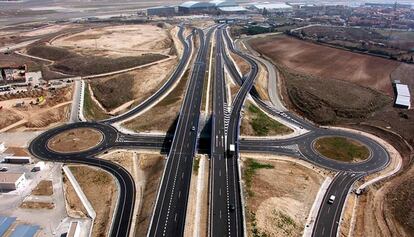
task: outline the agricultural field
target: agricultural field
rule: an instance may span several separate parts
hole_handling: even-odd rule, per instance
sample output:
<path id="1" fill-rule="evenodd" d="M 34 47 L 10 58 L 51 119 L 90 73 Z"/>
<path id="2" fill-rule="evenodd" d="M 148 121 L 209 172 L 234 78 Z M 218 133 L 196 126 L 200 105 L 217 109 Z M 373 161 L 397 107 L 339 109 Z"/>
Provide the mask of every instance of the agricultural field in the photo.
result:
<path id="1" fill-rule="evenodd" d="M 410 76 L 414 69 L 414 65 L 404 63 L 368 55 L 364 55 L 300 40 L 292 37 L 282 35 L 255 39 L 249 42 L 253 48 L 272 60 L 278 68 L 283 79 L 285 97 L 290 99 L 286 102 L 294 109 L 318 123 L 325 124 L 340 124 L 355 125 L 374 128 L 378 127 L 384 130 L 390 130 L 399 134 L 410 143 L 414 145 L 414 111 L 399 109 L 393 107 L 394 94 L 391 80 L 398 80 L 409 85 L 411 91 L 414 91 L 414 83 Z M 384 138 L 390 138 L 389 134 Z"/>
<path id="2" fill-rule="evenodd" d="M 375 54 L 406 62 L 413 62 L 414 50 L 414 41 L 412 40 L 414 36 L 414 32 L 407 31 L 361 28 L 344 27 L 322 26 L 312 26 L 301 30 L 300 32 L 293 32 L 307 39 L 317 42 L 324 43 L 345 48 L 351 50 L 362 52 Z"/>

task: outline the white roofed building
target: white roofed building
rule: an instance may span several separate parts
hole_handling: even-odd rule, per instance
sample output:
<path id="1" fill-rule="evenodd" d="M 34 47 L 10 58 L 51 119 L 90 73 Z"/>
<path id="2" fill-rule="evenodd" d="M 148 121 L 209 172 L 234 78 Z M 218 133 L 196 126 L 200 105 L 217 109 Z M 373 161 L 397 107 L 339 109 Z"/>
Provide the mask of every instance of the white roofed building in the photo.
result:
<path id="1" fill-rule="evenodd" d="M 409 109 L 411 108 L 411 98 L 408 86 L 404 84 L 402 84 L 396 83 L 395 86 L 396 97 L 395 102 L 395 106 L 398 107 Z"/>
<path id="2" fill-rule="evenodd" d="M 277 12 L 290 11 L 294 8 L 293 7 L 284 3 L 255 3 L 257 4 L 252 4 L 250 7 L 253 9 L 257 10 L 262 11 L 265 9 L 269 12 Z"/>
<path id="3" fill-rule="evenodd" d="M 233 0 L 213 0 L 209 2 L 214 5 L 216 8 L 219 7 L 226 7 L 237 6 L 236 2 Z"/>
<path id="4" fill-rule="evenodd" d="M 210 10 L 215 8 L 215 5 L 209 2 L 188 1 L 187 1 L 178 6 L 178 12 L 181 13 L 187 14 L 192 13 L 199 13 L 206 12 Z"/>
<path id="5" fill-rule="evenodd" d="M 231 14 L 235 14 L 246 13 L 248 10 L 246 8 L 239 6 L 232 6 L 228 7 L 219 7 L 218 10 L 223 13 Z"/>

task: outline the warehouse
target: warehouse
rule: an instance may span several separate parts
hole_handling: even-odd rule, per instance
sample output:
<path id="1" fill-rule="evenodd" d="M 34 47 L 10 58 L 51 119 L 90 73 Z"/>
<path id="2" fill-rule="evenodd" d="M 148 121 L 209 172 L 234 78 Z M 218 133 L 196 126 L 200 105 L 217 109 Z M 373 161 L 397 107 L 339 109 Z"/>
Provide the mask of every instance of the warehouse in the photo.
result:
<path id="1" fill-rule="evenodd" d="M 232 6 L 228 7 L 220 7 L 218 8 L 221 13 L 228 14 L 242 14 L 247 12 L 247 9 L 243 7 L 235 6 Z"/>
<path id="2" fill-rule="evenodd" d="M 398 107 L 403 108 L 410 109 L 411 105 L 411 101 L 409 89 L 407 85 L 398 83 L 395 83 L 395 89 L 396 95 L 395 106 Z"/>
<path id="3" fill-rule="evenodd" d="M 211 3 L 207 2 L 187 1 L 178 6 L 178 12 L 182 14 L 186 14 L 203 13 L 207 13 L 214 9 L 215 7 L 215 5 Z"/>
<path id="4" fill-rule="evenodd" d="M 269 12 L 283 12 L 290 11 L 294 8 L 293 7 L 284 3 L 264 3 L 262 4 L 252 4 L 251 7 L 252 9 L 260 11 L 264 11 L 265 10 Z"/>
<path id="5" fill-rule="evenodd" d="M 214 0 L 209 2 L 216 8 L 223 7 L 231 7 L 236 6 L 238 5 L 234 2 L 236 1 L 226 0 L 228 1 L 224 0 Z"/>
<path id="6" fill-rule="evenodd" d="M 16 190 L 24 184 L 26 180 L 25 175 L 24 173 L 11 173 L 5 172 L 7 173 L 0 173 L 0 192 Z"/>
<path id="7" fill-rule="evenodd" d="M 159 6 L 157 7 L 148 8 L 147 11 L 147 15 L 150 16 L 154 15 L 161 16 L 171 16 L 175 15 L 176 11 L 175 12 L 175 7 L 167 6 Z"/>

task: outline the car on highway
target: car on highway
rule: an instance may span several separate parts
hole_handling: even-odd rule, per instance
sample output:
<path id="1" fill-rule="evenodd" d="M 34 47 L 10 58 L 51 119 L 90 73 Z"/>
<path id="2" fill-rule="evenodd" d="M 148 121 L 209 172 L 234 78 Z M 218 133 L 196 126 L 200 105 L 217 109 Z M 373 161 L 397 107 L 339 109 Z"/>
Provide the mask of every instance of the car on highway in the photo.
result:
<path id="1" fill-rule="evenodd" d="M 328 203 L 331 204 L 333 204 L 335 200 L 336 197 L 333 195 L 332 194 L 328 200 Z"/>
<path id="2" fill-rule="evenodd" d="M 232 212 L 236 211 L 235 210 L 235 206 L 232 204 L 229 205 L 229 210 Z"/>
<path id="3" fill-rule="evenodd" d="M 8 168 L 6 167 L 1 167 L 0 170 L 0 172 L 4 172 L 8 171 Z"/>
<path id="4" fill-rule="evenodd" d="M 195 126 L 192 126 L 191 129 L 191 131 L 195 131 Z"/>

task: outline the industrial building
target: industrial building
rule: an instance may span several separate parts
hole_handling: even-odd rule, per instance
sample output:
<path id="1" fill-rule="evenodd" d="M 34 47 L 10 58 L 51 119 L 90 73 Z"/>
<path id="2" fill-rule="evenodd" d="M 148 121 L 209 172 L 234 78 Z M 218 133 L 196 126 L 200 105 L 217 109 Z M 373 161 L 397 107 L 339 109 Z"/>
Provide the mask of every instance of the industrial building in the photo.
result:
<path id="1" fill-rule="evenodd" d="M 0 173 L 0 192 L 8 191 L 12 191 L 17 189 L 22 186 L 25 182 L 26 181 L 25 174 L 23 173 L 11 173 L 5 172 L 7 173 Z"/>
<path id="2" fill-rule="evenodd" d="M 211 13 L 210 12 L 219 10 L 220 7 L 228 7 L 237 6 L 237 5 L 234 0 L 213 0 L 209 2 L 207 2 L 189 1 L 185 2 L 178 6 L 178 12 L 182 14 L 207 13 Z"/>
<path id="3" fill-rule="evenodd" d="M 232 7 L 237 6 L 236 2 L 231 0 L 213 0 L 209 2 L 216 8 L 223 7 Z"/>
<path id="4" fill-rule="evenodd" d="M 397 107 L 409 109 L 411 108 L 411 101 L 410 94 L 408 86 L 404 84 L 400 84 L 398 80 L 397 82 L 394 83 L 395 92 L 396 92 L 395 106 Z"/>
<path id="5" fill-rule="evenodd" d="M 16 223 L 17 217 L 0 216 L 0 236 L 19 237 L 34 237 L 40 228 L 39 226 L 35 225 L 18 224 Z"/>
<path id="6" fill-rule="evenodd" d="M 294 8 L 293 7 L 284 3 L 260 3 L 258 4 L 251 4 L 250 7 L 251 9 L 259 11 L 263 11 L 265 10 L 269 12 L 283 12 L 290 11 Z"/>
<path id="7" fill-rule="evenodd" d="M 154 15 L 161 16 L 171 16 L 175 15 L 176 11 L 175 7 L 171 6 L 159 6 L 157 7 L 147 8 L 147 15 L 150 16 Z"/>
<path id="8" fill-rule="evenodd" d="M 221 13 L 228 14 L 242 14 L 248 12 L 248 10 L 246 8 L 238 6 L 230 6 L 226 7 L 219 7 L 218 9 Z"/>
<path id="9" fill-rule="evenodd" d="M 208 2 L 207 2 L 188 1 L 187 1 L 178 6 L 178 12 L 184 14 L 202 13 L 206 13 L 210 11 L 214 8 L 214 5 Z"/>

